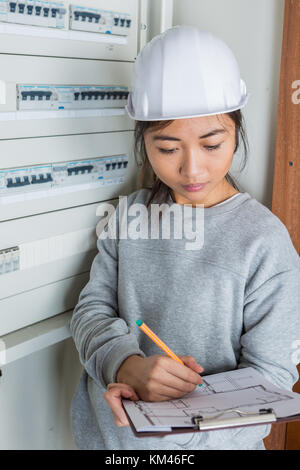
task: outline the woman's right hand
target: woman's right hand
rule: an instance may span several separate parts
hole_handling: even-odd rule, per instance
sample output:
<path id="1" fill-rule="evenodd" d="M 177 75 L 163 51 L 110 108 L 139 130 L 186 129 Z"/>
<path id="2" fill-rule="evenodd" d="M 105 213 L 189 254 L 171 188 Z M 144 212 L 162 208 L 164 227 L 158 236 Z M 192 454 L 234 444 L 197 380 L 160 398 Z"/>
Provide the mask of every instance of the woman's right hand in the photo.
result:
<path id="1" fill-rule="evenodd" d="M 121 365 L 117 373 L 116 379 L 118 383 L 125 383 L 132 387 L 137 393 L 141 400 L 145 401 L 156 402 L 179 398 L 193 391 L 197 386 L 203 382 L 199 374 L 204 370 L 202 366 L 198 364 L 192 356 L 178 356 L 185 364 L 181 364 L 168 356 L 157 355 L 153 355 L 149 357 L 143 357 L 136 355 L 132 355 L 125 360 Z"/>

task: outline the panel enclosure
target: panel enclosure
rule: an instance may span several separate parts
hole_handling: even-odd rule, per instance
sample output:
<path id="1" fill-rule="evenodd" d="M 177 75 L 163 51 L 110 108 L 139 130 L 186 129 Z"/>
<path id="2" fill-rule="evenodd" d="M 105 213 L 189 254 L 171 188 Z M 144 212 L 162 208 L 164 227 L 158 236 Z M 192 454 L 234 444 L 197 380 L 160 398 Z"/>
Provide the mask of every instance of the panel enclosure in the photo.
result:
<path id="1" fill-rule="evenodd" d="M 0 141 L 0 152 L 2 156 L 0 178 L 0 336 L 74 308 L 81 290 L 88 281 L 91 264 L 96 253 L 97 225 L 99 218 L 99 204 L 117 202 L 120 195 L 125 196 L 136 190 L 138 170 L 132 152 L 132 131 L 35 139 L 16 139 Z"/>
<path id="2" fill-rule="evenodd" d="M 0 337 L 71 310 L 75 307 L 80 292 L 88 281 L 92 262 L 97 252 L 98 222 L 103 210 L 116 205 L 121 197 L 136 191 L 139 172 L 133 153 L 133 137 L 134 121 L 129 118 L 124 109 L 130 89 L 133 64 L 137 54 L 139 32 L 140 0 L 0 0 L 0 280 Z"/>

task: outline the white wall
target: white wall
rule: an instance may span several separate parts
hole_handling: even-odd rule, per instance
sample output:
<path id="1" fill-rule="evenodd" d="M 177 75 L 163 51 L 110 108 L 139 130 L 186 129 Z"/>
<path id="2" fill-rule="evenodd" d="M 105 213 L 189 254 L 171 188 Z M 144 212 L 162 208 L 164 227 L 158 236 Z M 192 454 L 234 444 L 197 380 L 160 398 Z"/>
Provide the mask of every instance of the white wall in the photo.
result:
<path id="1" fill-rule="evenodd" d="M 250 96 L 247 106 L 243 109 L 250 148 L 248 164 L 239 177 L 237 172 L 242 156 L 237 154 L 234 159 L 231 172 L 243 189 L 271 209 L 276 131 L 281 53 L 284 7 L 284 0 L 174 0 L 174 8 L 173 25 L 182 24 L 196 25 L 204 30 L 210 31 L 224 40 L 233 51 L 240 66 L 241 75 L 246 83 Z"/>
<path id="2" fill-rule="evenodd" d="M 174 5 L 173 0 L 148 0 L 148 8 L 147 12 L 148 16 L 148 22 L 147 41 L 150 41 L 154 37 L 172 26 L 173 16 L 173 7 Z"/>
<path id="3" fill-rule="evenodd" d="M 78 354 L 75 348 L 72 338 L 66 340 L 25 357 L 2 367 L 2 375 L 0 379 L 0 449 L 11 450 L 51 450 L 76 449 L 71 431 L 70 420 L 70 403 L 81 374 L 82 367 L 78 359 Z"/>

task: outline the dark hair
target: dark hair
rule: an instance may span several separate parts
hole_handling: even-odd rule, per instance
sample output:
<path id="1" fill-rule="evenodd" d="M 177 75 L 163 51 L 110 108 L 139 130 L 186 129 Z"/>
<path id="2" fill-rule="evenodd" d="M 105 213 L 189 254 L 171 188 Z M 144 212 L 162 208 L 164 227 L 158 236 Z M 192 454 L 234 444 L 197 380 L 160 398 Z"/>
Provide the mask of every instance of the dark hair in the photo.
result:
<path id="1" fill-rule="evenodd" d="M 134 133 L 134 153 L 137 165 L 141 169 L 140 180 L 141 182 L 144 178 L 145 172 L 149 171 L 152 176 L 152 183 L 150 189 L 152 189 L 150 196 L 147 203 L 147 208 L 154 199 L 160 204 L 166 201 L 169 194 L 170 188 L 165 183 L 160 180 L 154 172 L 150 164 L 146 151 L 144 139 L 144 134 L 147 129 L 152 128 L 157 130 L 161 130 L 171 124 L 174 120 L 163 120 L 161 121 L 136 121 Z M 245 130 L 244 119 L 241 110 L 237 110 L 226 114 L 232 119 L 235 124 L 235 129 L 236 139 L 234 153 L 236 153 L 239 147 L 241 135 L 244 148 L 244 157 L 243 164 L 241 171 L 245 168 L 247 162 L 249 146 L 247 136 Z M 234 178 L 228 172 L 225 177 L 226 179 L 236 190 L 240 191 L 240 190 Z M 138 160 L 140 156 L 141 161 Z"/>

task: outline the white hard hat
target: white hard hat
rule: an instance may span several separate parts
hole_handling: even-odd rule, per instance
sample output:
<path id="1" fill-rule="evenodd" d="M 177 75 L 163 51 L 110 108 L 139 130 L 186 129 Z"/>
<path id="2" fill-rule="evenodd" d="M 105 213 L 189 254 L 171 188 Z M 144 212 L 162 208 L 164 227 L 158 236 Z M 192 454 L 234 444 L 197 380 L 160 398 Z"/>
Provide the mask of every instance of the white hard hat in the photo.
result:
<path id="1" fill-rule="evenodd" d="M 240 75 L 238 64 L 230 48 L 222 40 L 211 33 L 190 25 L 178 25 L 167 30 L 147 43 L 137 56 L 133 70 L 132 85 L 125 108 L 127 112 L 132 119 L 144 121 L 178 119 L 226 113 L 239 109 L 245 106 L 248 100 L 246 86 Z"/>

